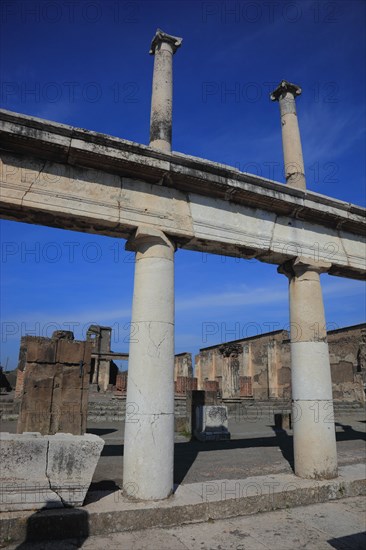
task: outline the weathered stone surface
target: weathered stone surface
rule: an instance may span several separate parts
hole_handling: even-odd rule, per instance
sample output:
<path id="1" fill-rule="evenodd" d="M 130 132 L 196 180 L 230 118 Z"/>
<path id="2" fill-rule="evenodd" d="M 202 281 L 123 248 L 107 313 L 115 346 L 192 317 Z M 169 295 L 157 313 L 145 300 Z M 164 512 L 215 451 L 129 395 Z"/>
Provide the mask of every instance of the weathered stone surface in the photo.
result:
<path id="1" fill-rule="evenodd" d="M 175 354 L 174 371 L 174 380 L 176 381 L 178 376 L 185 377 L 193 377 L 192 354 L 187 352 L 183 352 L 185 353 Z"/>
<path id="2" fill-rule="evenodd" d="M 278 101 L 280 106 L 282 137 L 286 182 L 293 187 L 299 189 L 306 189 L 306 185 L 304 171 L 304 166 L 300 136 L 298 121 L 296 110 L 295 98 L 301 94 L 301 87 L 283 80 L 270 96 L 273 101 Z"/>
<path id="3" fill-rule="evenodd" d="M 158 29 L 152 41 L 150 53 L 155 56 L 154 61 L 154 66 L 152 92 L 150 124 L 150 146 L 156 149 L 166 152 L 171 152 L 172 130 L 172 99 L 173 85 L 172 76 L 173 72 L 172 59 L 173 55 L 182 43 L 182 39 L 165 33 Z"/>
<path id="4" fill-rule="evenodd" d="M 228 350 L 230 344 L 241 344 L 242 352 L 238 354 L 239 368 L 239 384 L 243 384 L 240 394 L 243 398 L 251 396 L 255 399 L 291 399 L 291 366 L 289 333 L 285 330 L 280 330 L 226 343 Z M 333 399 L 340 400 L 365 402 L 362 377 L 363 359 L 363 349 L 366 345 L 362 341 L 362 331 L 366 329 L 364 324 L 328 331 L 327 335 L 332 377 Z M 218 389 L 222 392 L 222 381 L 225 368 L 225 358 L 220 351 L 221 345 L 202 348 L 196 358 L 195 372 L 198 379 L 198 389 L 208 389 L 210 384 L 219 385 Z M 301 349 L 305 334 L 313 343 L 324 337 L 323 330 L 318 330 L 318 322 L 305 331 L 299 322 L 293 326 L 294 337 L 296 341 L 294 345 Z M 320 350 L 314 356 L 309 367 L 307 385 L 316 385 L 319 377 L 319 366 Z M 307 363 L 310 355 L 302 353 L 299 353 Z M 306 307 L 306 313 L 310 316 L 311 310 Z M 227 397 L 235 398 L 235 391 Z M 302 310 L 301 320 L 306 315 Z M 314 347 L 310 345 L 309 354 Z M 308 325 L 312 324 L 309 317 Z"/>
<path id="5" fill-rule="evenodd" d="M 26 339 L 25 343 L 26 347 L 26 361 L 30 363 L 45 363 L 50 364 L 56 362 L 56 357 L 57 343 L 52 341 L 48 338 L 34 337 L 25 337 Z"/>
<path id="6" fill-rule="evenodd" d="M 70 364 L 77 364 L 81 361 L 85 361 L 86 350 L 85 349 L 85 342 L 78 341 L 74 341 L 62 339 L 58 341 L 57 350 L 57 362 L 61 363 Z M 90 352 L 91 347 L 88 343 L 87 349 L 90 355 Z"/>
<path id="7" fill-rule="evenodd" d="M 178 376 L 176 381 L 175 382 L 175 393 L 179 394 L 186 395 L 187 391 L 197 390 L 197 378 L 190 377 L 184 376 Z"/>
<path id="8" fill-rule="evenodd" d="M 196 407 L 196 427 L 194 431 L 194 434 L 197 439 L 201 441 L 222 440 L 230 439 L 230 433 L 228 430 L 228 412 L 226 406 L 218 405 L 213 405 L 209 406 L 205 405 Z"/>
<path id="9" fill-rule="evenodd" d="M 23 510 L 69 506 L 82 506 L 101 452 L 105 442 L 98 436 L 91 434 L 76 436 L 69 434 L 60 434 L 43 436 L 39 433 L 30 433 L 18 434 L 0 433 L 0 476 L 1 492 L 0 511 Z"/>
<path id="10" fill-rule="evenodd" d="M 127 242 L 127 249 L 136 251 L 133 304 L 132 309 L 132 323 L 137 329 L 138 338 L 131 339 L 130 346 L 126 409 L 131 410 L 131 417 L 125 423 L 123 482 L 125 493 L 135 498 L 149 500 L 168 498 L 173 489 L 174 415 L 174 260 L 175 246 L 163 233 L 154 229 L 141 226 L 137 231 L 135 236 Z"/>
<path id="11" fill-rule="evenodd" d="M 301 477 L 317 479 L 331 479 L 337 477 L 337 454 L 332 396 L 332 386 L 328 344 L 326 340 L 326 324 L 320 280 L 320 274 L 326 272 L 332 264 L 323 262 L 313 262 L 299 258 L 292 262 L 279 267 L 278 271 L 285 274 L 289 280 L 291 335 L 291 370 L 294 460 L 295 473 Z M 315 334 L 311 323 L 317 327 Z"/>
<path id="12" fill-rule="evenodd" d="M 168 155 L 139 144 L 5 111 L 0 111 L 0 134 L 7 152 L 2 151 L 0 168 L 2 175 L 1 207 L 3 217 L 33 223 L 62 226 L 66 228 L 128 238 L 139 224 L 149 224 L 165 232 L 181 247 L 241 257 L 256 257 L 263 262 L 280 263 L 298 256 L 314 257 L 314 243 L 319 243 L 318 259 L 329 260 L 331 250 L 331 267 L 328 273 L 353 278 L 363 278 L 365 273 L 364 235 L 365 231 L 365 210 L 357 206 L 309 192 L 296 189 L 236 170 L 231 167 L 176 153 Z"/>
<path id="13" fill-rule="evenodd" d="M 36 431 L 44 434 L 53 434 L 59 432 L 71 433 L 75 435 L 84 433 L 86 428 L 91 352 L 92 342 L 76 341 L 70 338 L 70 334 L 65 331 L 57 331 L 62 333 L 49 338 L 25 337 L 22 341 L 20 353 L 20 362 L 23 368 L 22 381 L 19 379 L 18 392 L 20 403 L 20 411 L 17 429 L 18 433 Z"/>
<path id="14" fill-rule="evenodd" d="M 244 479 L 218 480 L 202 483 L 180 485 L 172 498 L 158 502 L 133 502 L 123 496 L 121 492 L 98 495 L 96 500 L 86 504 L 82 509 L 66 510 L 43 510 L 35 515 L 31 512 L 5 513 L 0 518 L 0 533 L 3 541 L 8 539 L 19 542 L 27 537 L 27 525 L 32 527 L 33 540 L 51 539 L 57 533 L 57 539 L 108 534 L 154 527 L 165 527 L 190 523 L 204 522 L 241 516 L 252 516 L 259 512 L 291 508 L 310 504 L 330 502 L 348 497 L 366 494 L 365 469 L 363 463 L 340 468 L 340 476 L 335 480 L 318 481 L 301 479 L 291 474 L 280 474 L 251 477 Z"/>

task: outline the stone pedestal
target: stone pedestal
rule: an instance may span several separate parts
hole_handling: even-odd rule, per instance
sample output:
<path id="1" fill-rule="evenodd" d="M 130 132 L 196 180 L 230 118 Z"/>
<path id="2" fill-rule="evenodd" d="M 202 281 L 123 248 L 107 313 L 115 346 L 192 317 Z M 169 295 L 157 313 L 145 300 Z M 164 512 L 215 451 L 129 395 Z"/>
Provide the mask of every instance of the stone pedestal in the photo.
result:
<path id="1" fill-rule="evenodd" d="M 151 113 L 150 126 L 150 146 L 157 149 L 167 152 L 171 152 L 172 132 L 172 106 L 173 84 L 173 70 L 172 57 L 181 44 L 182 39 L 165 33 L 158 29 L 151 45 L 150 54 L 155 55 L 152 91 Z"/>
<path id="2" fill-rule="evenodd" d="M 230 440 L 230 433 L 228 430 L 228 411 L 226 406 L 217 405 L 209 406 L 202 405 L 197 407 L 195 412 L 196 416 L 196 427 L 194 431 L 194 434 L 197 439 L 201 441 L 226 440 Z"/>
<path id="3" fill-rule="evenodd" d="M 305 478 L 326 479 L 337 477 L 337 459 L 331 376 L 323 301 L 319 275 L 329 269 L 332 265 L 299 258 L 293 262 L 286 263 L 279 268 L 279 272 L 286 274 L 289 279 L 291 334 L 292 417 L 294 446 L 295 474 Z"/>
<path id="4" fill-rule="evenodd" d="M 82 506 L 87 492 L 93 477 L 104 443 L 103 439 L 93 434 L 87 434 L 80 436 L 62 433 L 54 435 L 43 435 L 33 432 L 20 434 L 0 433 L 0 456 L 1 472 L 0 481 L 1 491 L 0 508 L 1 512 L 75 506 Z"/>
<path id="5" fill-rule="evenodd" d="M 136 251 L 136 257 L 132 317 L 133 337 L 130 344 L 125 427 L 123 485 L 125 494 L 139 499 L 150 500 L 167 498 L 173 490 L 174 411 L 174 257 L 175 245 L 161 232 L 149 227 L 139 227 L 134 237 L 127 242 L 126 249 Z"/>
<path id="6" fill-rule="evenodd" d="M 289 186 L 301 189 L 306 189 L 303 156 L 297 115 L 296 110 L 295 98 L 301 94 L 301 87 L 283 80 L 270 96 L 273 101 L 279 101 L 281 121 L 283 149 L 286 181 Z"/>

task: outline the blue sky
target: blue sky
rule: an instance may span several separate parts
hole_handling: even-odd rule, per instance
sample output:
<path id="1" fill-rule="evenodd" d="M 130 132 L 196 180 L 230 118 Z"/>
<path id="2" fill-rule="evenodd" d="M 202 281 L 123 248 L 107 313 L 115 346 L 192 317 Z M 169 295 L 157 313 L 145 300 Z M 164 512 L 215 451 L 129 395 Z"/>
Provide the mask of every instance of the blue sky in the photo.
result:
<path id="1" fill-rule="evenodd" d="M 147 144 L 148 140 L 153 58 L 147 54 L 156 28 L 183 37 L 183 45 L 174 57 L 174 95 L 173 150 L 223 163 L 283 182 L 281 134 L 278 105 L 269 101 L 269 93 L 282 78 L 301 85 L 304 94 L 296 100 L 309 190 L 365 206 L 365 1 L 331 1 L 165 1 L 22 1 L 1 1 L 1 107 Z M 133 256 L 125 251 L 123 240 L 4 221 L 1 225 L 2 254 L 1 273 L 1 363 L 16 368 L 20 336 L 26 333 L 50 335 L 53 329 L 73 327 L 76 337 L 83 337 L 90 322 L 114 326 L 113 350 L 127 351 L 133 284 Z M 276 273 L 276 266 L 179 250 L 176 254 L 176 352 L 197 352 L 200 347 L 288 326 L 287 280 Z M 327 321 L 332 329 L 365 321 L 365 284 L 322 275 Z"/>

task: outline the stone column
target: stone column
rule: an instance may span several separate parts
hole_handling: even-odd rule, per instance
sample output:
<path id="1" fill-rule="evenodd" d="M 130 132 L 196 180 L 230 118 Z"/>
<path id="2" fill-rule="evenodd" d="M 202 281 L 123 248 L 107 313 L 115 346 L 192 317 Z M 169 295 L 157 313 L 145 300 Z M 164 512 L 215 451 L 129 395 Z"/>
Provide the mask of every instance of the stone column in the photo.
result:
<path id="1" fill-rule="evenodd" d="M 105 392 L 108 390 L 109 381 L 110 377 L 110 360 L 107 360 L 99 358 L 98 379 L 98 383 L 102 391 Z"/>
<path id="2" fill-rule="evenodd" d="M 166 152 L 171 152 L 172 134 L 172 100 L 173 84 L 172 79 L 173 75 L 172 58 L 177 49 L 179 48 L 182 42 L 181 38 L 169 35 L 158 29 L 152 41 L 150 54 L 155 55 L 154 64 L 150 125 L 150 147 Z"/>
<path id="3" fill-rule="evenodd" d="M 272 340 L 268 342 L 267 351 L 267 364 L 268 386 L 268 398 L 276 398 L 278 395 L 277 370 L 277 360 L 278 356 L 277 351 L 277 345 L 276 340 Z"/>
<path id="4" fill-rule="evenodd" d="M 243 354 L 243 348 L 241 344 L 225 344 L 219 347 L 219 351 L 222 355 L 224 359 L 224 363 L 222 375 L 222 398 L 231 398 L 236 397 L 240 394 L 239 371 L 240 364 L 239 361 L 239 354 Z"/>
<path id="5" fill-rule="evenodd" d="M 317 262 L 303 258 L 287 262 L 279 267 L 278 271 L 285 274 L 289 280 L 290 315 L 291 327 L 291 365 L 293 430 L 295 474 L 301 477 L 316 479 L 329 479 L 337 477 L 337 456 L 333 407 L 331 375 L 323 301 L 319 274 L 325 272 L 331 267 L 331 263 Z"/>
<path id="6" fill-rule="evenodd" d="M 300 135 L 297 115 L 296 110 L 295 98 L 301 94 L 301 87 L 283 80 L 277 88 L 273 92 L 270 97 L 272 101 L 279 101 L 281 120 L 283 149 L 286 181 L 289 186 L 301 189 L 306 189 L 305 173 Z"/>
<path id="7" fill-rule="evenodd" d="M 174 256 L 175 246 L 162 231 L 142 225 L 126 245 L 126 249 L 136 251 L 133 303 L 132 310 L 132 326 L 129 357 L 124 448 L 123 486 L 125 494 L 139 499 L 150 500 L 167 498 L 173 490 L 174 413 Z"/>
<path id="8" fill-rule="evenodd" d="M 203 380 L 201 364 L 201 358 L 200 354 L 196 354 L 195 359 L 194 375 L 197 379 L 197 387 L 198 391 L 203 389 Z"/>

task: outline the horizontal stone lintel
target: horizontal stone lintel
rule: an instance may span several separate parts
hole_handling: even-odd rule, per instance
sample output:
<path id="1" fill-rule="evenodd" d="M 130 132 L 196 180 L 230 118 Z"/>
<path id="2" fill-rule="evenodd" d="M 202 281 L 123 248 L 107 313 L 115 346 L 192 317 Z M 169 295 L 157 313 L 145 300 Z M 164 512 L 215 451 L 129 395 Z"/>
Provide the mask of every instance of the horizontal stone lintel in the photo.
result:
<path id="1" fill-rule="evenodd" d="M 0 110 L 0 128 L 2 167 L 1 217 L 8 219 L 124 238 L 128 238 L 140 224 L 151 225 L 165 232 L 182 248 L 245 258 L 254 258 L 271 263 L 279 263 L 300 256 L 310 257 L 314 254 L 332 263 L 330 274 L 359 279 L 365 277 L 365 258 L 366 210 L 358 206 L 311 192 L 291 188 L 283 184 L 239 171 L 231 167 L 178 153 L 166 154 L 136 143 L 94 132 Z M 52 189 L 52 177 L 56 169 L 69 184 L 64 187 L 58 183 Z M 16 174 L 16 170 L 26 172 L 26 176 Z M 299 229 L 304 241 L 298 241 Z M 108 200 L 100 200 L 107 193 Z"/>

